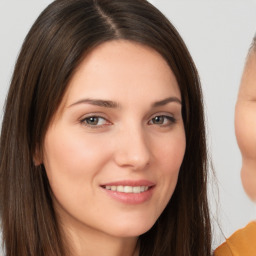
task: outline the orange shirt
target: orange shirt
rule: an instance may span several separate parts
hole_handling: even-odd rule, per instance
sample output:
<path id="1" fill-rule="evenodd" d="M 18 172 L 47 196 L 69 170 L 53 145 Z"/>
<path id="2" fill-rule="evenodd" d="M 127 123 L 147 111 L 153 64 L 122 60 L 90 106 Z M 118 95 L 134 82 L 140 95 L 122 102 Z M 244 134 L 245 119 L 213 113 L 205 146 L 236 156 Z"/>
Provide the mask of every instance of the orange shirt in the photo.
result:
<path id="1" fill-rule="evenodd" d="M 221 245 L 215 250 L 215 256 L 256 256 L 256 222 L 251 222 L 244 228 L 237 231 Z"/>

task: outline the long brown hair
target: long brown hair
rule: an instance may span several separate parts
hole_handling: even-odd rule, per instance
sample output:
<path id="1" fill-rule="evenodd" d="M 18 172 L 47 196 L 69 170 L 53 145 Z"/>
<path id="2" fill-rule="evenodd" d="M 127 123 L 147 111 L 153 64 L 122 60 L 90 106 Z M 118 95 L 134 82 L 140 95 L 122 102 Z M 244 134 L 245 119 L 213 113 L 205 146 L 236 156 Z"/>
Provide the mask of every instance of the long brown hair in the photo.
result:
<path id="1" fill-rule="evenodd" d="M 182 39 L 174 27 L 158 10 L 145 0 L 57 0 L 48 6 L 34 23 L 23 44 L 14 72 L 6 103 L 2 126 L 0 146 L 0 206 L 4 245 L 7 256 L 67 256 L 65 241 L 52 204 L 51 192 L 46 174 L 43 165 L 35 166 L 33 160 L 36 148 L 41 150 L 47 129 L 63 97 L 70 79 L 81 61 L 91 49 L 106 41 L 123 39 L 137 42 L 150 47 L 159 52 L 168 63 L 175 75 L 179 85 L 183 101 L 182 112 L 186 135 L 186 150 L 175 191 L 168 205 L 155 224 L 149 231 L 139 237 L 140 245 L 140 256 L 207 256 L 211 254 L 211 232 L 207 196 L 207 156 L 203 107 L 200 83 L 197 71 L 193 61 Z"/>

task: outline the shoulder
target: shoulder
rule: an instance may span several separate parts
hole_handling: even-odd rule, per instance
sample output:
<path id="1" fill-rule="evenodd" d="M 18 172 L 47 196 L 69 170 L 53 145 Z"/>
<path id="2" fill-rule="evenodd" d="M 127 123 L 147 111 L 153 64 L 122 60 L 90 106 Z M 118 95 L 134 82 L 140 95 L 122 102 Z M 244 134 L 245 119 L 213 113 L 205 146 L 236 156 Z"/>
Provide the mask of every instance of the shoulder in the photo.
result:
<path id="1" fill-rule="evenodd" d="M 244 228 L 237 231 L 221 245 L 215 250 L 215 256 L 227 256 L 231 255 L 236 256 L 247 256 L 256 255 L 256 222 L 251 222 Z"/>
<path id="2" fill-rule="evenodd" d="M 231 256 L 233 255 L 231 249 L 230 249 L 228 244 L 226 243 L 228 242 L 225 242 L 222 244 L 215 250 L 214 255 L 215 256 Z"/>

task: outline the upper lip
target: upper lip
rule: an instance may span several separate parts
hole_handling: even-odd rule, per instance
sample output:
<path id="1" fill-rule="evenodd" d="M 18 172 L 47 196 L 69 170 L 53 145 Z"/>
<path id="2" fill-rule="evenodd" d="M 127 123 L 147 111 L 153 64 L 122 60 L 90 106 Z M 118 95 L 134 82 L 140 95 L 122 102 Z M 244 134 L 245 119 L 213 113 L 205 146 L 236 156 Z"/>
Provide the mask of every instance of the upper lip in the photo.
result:
<path id="1" fill-rule="evenodd" d="M 100 185 L 104 187 L 107 186 L 135 186 L 133 187 L 138 186 L 144 186 L 151 187 L 155 185 L 156 184 L 152 182 L 147 180 L 123 180 L 119 181 L 110 182 L 106 183 Z"/>

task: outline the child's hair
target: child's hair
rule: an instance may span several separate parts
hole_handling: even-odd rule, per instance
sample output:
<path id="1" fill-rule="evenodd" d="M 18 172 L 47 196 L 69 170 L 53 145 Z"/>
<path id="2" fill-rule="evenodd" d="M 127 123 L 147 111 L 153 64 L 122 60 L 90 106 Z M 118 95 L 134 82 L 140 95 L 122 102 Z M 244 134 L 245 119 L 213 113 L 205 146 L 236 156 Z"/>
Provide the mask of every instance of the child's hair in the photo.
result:
<path id="1" fill-rule="evenodd" d="M 256 34 L 255 34 L 251 43 L 248 54 L 249 56 L 251 52 L 256 52 Z"/>

